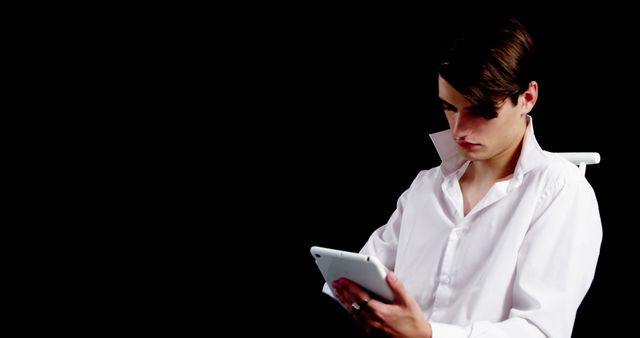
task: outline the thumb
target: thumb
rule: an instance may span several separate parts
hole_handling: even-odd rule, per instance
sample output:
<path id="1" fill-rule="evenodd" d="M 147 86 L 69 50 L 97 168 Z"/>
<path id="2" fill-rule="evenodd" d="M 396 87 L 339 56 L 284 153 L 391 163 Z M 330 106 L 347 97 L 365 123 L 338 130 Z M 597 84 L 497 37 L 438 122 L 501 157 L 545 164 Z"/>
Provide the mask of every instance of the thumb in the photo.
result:
<path id="1" fill-rule="evenodd" d="M 397 277 L 393 272 L 388 272 L 386 279 L 388 284 L 394 296 L 394 303 L 406 304 L 410 303 L 408 299 L 412 299 L 412 297 L 406 289 L 404 285 Z"/>

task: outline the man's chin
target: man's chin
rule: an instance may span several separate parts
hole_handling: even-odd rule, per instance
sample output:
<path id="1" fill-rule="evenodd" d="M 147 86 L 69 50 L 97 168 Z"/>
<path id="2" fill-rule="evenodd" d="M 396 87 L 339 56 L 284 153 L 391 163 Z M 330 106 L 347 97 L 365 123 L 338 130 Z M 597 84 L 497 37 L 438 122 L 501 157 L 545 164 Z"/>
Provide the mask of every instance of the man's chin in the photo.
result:
<path id="1" fill-rule="evenodd" d="M 483 152 L 476 150 L 470 150 L 472 151 L 466 150 L 460 150 L 460 154 L 467 160 L 472 161 L 481 161 L 486 159 L 488 157 Z"/>

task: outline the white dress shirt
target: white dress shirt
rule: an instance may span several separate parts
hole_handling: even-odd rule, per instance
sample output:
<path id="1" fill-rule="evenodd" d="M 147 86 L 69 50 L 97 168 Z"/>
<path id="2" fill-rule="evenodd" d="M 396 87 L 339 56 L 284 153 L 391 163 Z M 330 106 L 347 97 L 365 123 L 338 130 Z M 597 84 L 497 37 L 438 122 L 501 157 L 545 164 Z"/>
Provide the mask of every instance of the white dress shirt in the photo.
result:
<path id="1" fill-rule="evenodd" d="M 596 198 L 590 185 L 576 166 L 560 156 L 541 149 L 534 135 L 530 116 L 521 152 L 512 179 L 497 182 L 465 217 L 463 210 L 463 200 L 459 181 L 469 164 L 458 152 L 449 130 L 430 135 L 443 162 L 440 166 L 419 173 L 409 188 L 402 194 L 388 223 L 375 231 L 362 249 L 362 253 L 375 256 L 397 275 L 417 301 L 432 326 L 433 338 L 466 337 L 533 337 L 570 338 L 577 309 L 591 284 L 594 275 L 602 237 L 601 223 Z"/>

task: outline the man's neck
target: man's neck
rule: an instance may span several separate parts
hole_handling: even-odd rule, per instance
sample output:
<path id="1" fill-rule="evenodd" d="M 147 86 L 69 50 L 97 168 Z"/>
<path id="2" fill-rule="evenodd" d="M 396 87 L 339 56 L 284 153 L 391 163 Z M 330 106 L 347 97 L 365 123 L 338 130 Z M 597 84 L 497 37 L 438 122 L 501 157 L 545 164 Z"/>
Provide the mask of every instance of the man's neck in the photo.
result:
<path id="1" fill-rule="evenodd" d="M 521 152 L 524 137 L 524 133 L 518 142 L 490 159 L 482 161 L 476 161 L 471 163 L 468 178 L 476 181 L 493 182 L 510 178 L 513 174 Z"/>

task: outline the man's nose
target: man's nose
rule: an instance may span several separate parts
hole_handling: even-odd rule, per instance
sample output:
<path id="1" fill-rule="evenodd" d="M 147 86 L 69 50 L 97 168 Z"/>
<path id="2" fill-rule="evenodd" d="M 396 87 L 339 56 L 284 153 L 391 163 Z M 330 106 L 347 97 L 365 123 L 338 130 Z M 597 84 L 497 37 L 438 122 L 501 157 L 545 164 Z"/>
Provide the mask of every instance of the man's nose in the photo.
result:
<path id="1" fill-rule="evenodd" d="M 470 120 L 467 114 L 462 113 L 458 113 L 455 117 L 452 129 L 453 134 L 456 139 L 466 138 L 471 132 L 470 125 Z"/>

